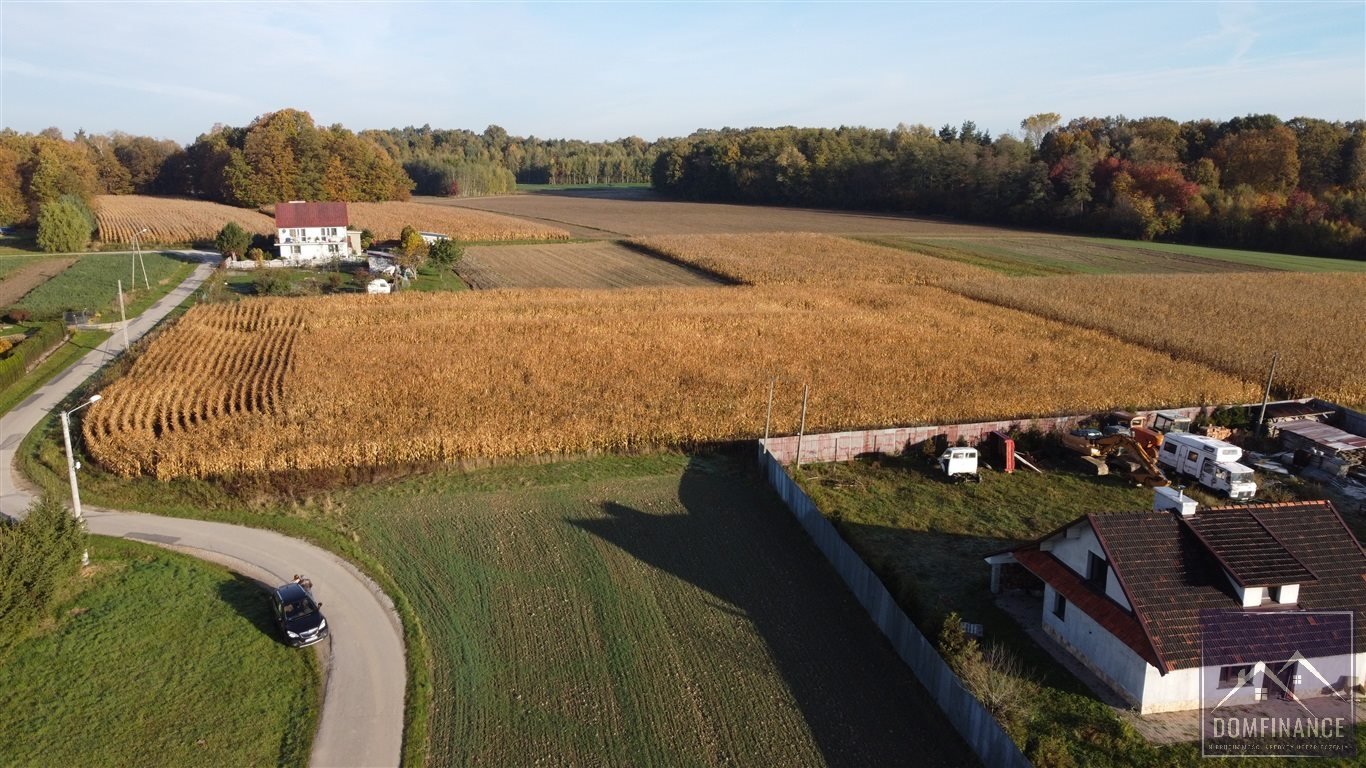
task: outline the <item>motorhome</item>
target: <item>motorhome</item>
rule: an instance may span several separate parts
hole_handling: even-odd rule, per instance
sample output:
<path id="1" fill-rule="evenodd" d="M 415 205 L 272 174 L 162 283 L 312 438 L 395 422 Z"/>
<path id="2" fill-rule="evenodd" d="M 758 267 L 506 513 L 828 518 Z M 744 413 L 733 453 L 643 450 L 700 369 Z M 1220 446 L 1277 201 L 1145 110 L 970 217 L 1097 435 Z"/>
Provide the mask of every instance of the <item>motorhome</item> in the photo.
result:
<path id="1" fill-rule="evenodd" d="M 1211 490 L 1225 493 L 1232 500 L 1249 500 L 1255 495 L 1256 485 L 1253 479 L 1253 469 L 1238 463 L 1242 453 L 1241 449 L 1229 443 L 1204 436 L 1178 432 L 1168 432 L 1158 453 L 1158 462 L 1180 473 L 1195 478 L 1203 486 Z"/>

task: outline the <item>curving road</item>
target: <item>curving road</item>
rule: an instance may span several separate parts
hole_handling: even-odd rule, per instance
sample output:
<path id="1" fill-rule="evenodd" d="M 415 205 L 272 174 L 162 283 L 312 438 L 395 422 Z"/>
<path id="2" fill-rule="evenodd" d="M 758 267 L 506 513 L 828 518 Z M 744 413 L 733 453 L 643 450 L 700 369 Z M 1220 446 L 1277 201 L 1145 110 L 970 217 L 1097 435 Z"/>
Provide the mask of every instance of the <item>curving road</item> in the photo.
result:
<path id="1" fill-rule="evenodd" d="M 84 507 L 90 532 L 154 543 L 225 565 L 265 584 L 281 584 L 300 572 L 311 578 L 329 624 L 332 640 L 318 645 L 325 658 L 324 702 L 309 764 L 316 766 L 397 766 L 401 757 L 406 672 L 401 624 L 391 601 L 373 582 L 340 557 L 315 546 L 271 531 L 226 524 Z M 12 471 L 18 444 L 57 404 L 111 358 L 123 351 L 123 333 L 117 333 L 0 419 L 0 509 L 0 513 L 20 517 L 33 497 L 26 482 Z M 203 262 L 186 281 L 129 324 L 129 337 L 137 340 L 193 292 L 211 273 L 218 254 L 183 252 Z"/>

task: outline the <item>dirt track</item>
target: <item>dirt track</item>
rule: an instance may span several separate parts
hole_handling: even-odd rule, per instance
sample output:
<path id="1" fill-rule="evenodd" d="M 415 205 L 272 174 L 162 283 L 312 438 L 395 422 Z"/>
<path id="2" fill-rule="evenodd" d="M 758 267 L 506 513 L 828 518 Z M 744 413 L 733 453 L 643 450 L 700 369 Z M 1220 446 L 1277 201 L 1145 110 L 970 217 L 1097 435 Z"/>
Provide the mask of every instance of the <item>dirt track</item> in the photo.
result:
<path id="1" fill-rule="evenodd" d="M 77 258 L 54 258 L 41 260 L 20 268 L 10 274 L 0 281 L 0 307 L 7 306 L 16 303 L 32 290 L 63 271 L 76 262 Z"/>

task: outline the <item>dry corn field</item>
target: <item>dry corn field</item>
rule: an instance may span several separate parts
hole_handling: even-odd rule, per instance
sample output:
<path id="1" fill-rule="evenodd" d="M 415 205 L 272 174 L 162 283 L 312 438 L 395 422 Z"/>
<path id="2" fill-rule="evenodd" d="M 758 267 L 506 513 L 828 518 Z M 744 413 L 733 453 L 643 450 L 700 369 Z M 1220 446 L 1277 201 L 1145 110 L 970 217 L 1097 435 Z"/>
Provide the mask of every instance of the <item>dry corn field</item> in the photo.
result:
<path id="1" fill-rule="evenodd" d="M 1098 410 L 1121 405 L 1158 406 L 1249 401 L 1257 385 L 1095 332 L 976 302 L 932 287 L 864 286 L 629 289 L 614 292 L 551 290 L 270 299 L 194 308 L 156 340 L 125 376 L 105 389 L 82 426 L 92 456 L 114 472 L 171 478 L 243 472 L 447 462 L 468 458 L 585 453 L 748 438 L 763 434 L 769 378 L 782 378 L 774 409 L 775 432 L 796 432 L 802 381 L 812 384 L 808 431 Z"/>
<path id="2" fill-rule="evenodd" d="M 259 234 L 274 234 L 276 230 L 273 219 L 257 211 L 198 200 L 132 195 L 103 195 L 96 198 L 94 206 L 100 241 L 132 243 L 134 234 L 145 228 L 151 230 L 140 238 L 143 243 L 182 243 L 213 239 L 227 222 L 235 221 L 249 232 Z"/>
<path id="3" fill-rule="evenodd" d="M 720 284 L 711 275 L 641 253 L 613 242 L 599 242 L 482 246 L 469 247 L 456 269 L 466 284 L 475 289 L 510 288 L 608 288 L 666 286 L 702 286 Z"/>
<path id="4" fill-rule="evenodd" d="M 641 238 L 630 241 L 636 246 L 742 283 L 754 285 L 832 285 L 856 282 L 923 285 L 940 283 L 946 279 L 979 277 L 991 274 L 977 267 L 891 248 L 815 233 L 770 233 L 766 234 L 678 235 Z"/>
<path id="5" fill-rule="evenodd" d="M 396 240 L 405 226 L 412 226 L 420 231 L 441 233 L 463 241 L 552 240 L 569 238 L 569 233 L 563 229 L 488 212 L 445 206 L 406 202 L 355 202 L 347 204 L 351 228 L 368 228 L 379 240 Z"/>
<path id="6" fill-rule="evenodd" d="M 1194 275 L 1166 278 L 1147 276 L 1082 276 L 954 281 L 947 287 L 971 297 L 1107 333 L 1134 344 L 1169 353 L 1176 358 L 1198 362 L 1251 381 L 1265 381 L 1273 350 L 1281 353 L 1276 374 L 1277 389 L 1290 396 L 1316 396 L 1349 404 L 1366 404 L 1366 274 L 1257 273 Z"/>

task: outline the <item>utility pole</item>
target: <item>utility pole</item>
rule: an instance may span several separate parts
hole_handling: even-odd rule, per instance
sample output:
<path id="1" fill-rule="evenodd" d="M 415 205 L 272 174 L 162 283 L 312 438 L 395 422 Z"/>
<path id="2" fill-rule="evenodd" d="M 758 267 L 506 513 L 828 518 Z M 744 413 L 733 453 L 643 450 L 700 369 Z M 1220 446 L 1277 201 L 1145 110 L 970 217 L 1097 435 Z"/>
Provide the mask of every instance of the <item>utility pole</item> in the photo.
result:
<path id="1" fill-rule="evenodd" d="M 123 335 L 125 343 L 125 353 L 130 348 L 130 344 L 128 328 L 128 324 L 125 311 L 124 296 L 121 284 L 121 280 L 118 280 L 118 286 L 119 306 L 121 315 L 121 319 L 123 327 Z"/>
<path id="2" fill-rule="evenodd" d="M 807 407 L 809 392 L 809 384 L 804 386 L 802 409 L 796 452 L 796 457 L 795 462 L 798 469 L 801 467 L 801 447 L 804 434 L 804 428 L 807 411 Z"/>
<path id="3" fill-rule="evenodd" d="M 1272 360 L 1264 394 L 1256 427 L 1257 434 L 1264 434 L 1265 430 L 1264 425 L 1265 414 L 1279 353 L 1273 352 Z"/>
<path id="4" fill-rule="evenodd" d="M 763 450 L 767 451 L 767 444 L 770 434 L 772 407 L 773 395 L 777 377 L 772 377 L 770 381 L 770 386 L 768 394 L 766 421 L 763 446 Z"/>

